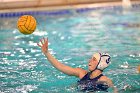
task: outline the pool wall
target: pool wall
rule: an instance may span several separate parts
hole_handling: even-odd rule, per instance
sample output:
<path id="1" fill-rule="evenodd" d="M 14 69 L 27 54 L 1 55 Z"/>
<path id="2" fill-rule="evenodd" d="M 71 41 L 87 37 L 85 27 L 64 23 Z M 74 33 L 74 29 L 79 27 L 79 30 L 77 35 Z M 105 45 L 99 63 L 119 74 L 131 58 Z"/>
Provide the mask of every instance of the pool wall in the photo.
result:
<path id="1" fill-rule="evenodd" d="M 93 3 L 109 2 L 116 1 L 122 1 L 120 0 L 1 0 L 0 3 L 0 9 L 7 9 L 16 8 L 20 8 L 35 7 L 50 6 L 58 6 L 67 5 L 78 4 Z"/>
<path id="2" fill-rule="evenodd" d="M 101 3 L 116 2 L 122 2 L 122 0 L 0 0 L 0 10 L 8 9 L 27 8 L 33 8 L 42 7 L 57 6 L 71 5 L 80 4 L 86 4 Z M 133 1 L 140 1 L 138 0 L 130 0 Z"/>
<path id="3" fill-rule="evenodd" d="M 71 10 L 72 9 L 74 9 L 76 12 L 81 13 L 96 10 L 103 9 L 101 8 L 107 9 L 111 9 L 122 8 L 122 1 L 120 0 L 98 0 L 98 3 L 97 0 L 53 0 L 49 1 L 45 0 L 29 0 L 31 1 L 25 0 L 11 0 L 13 1 L 7 0 L 1 0 L 0 3 L 0 18 L 11 17 L 17 17 L 19 16 L 28 14 L 29 15 L 47 15 L 51 16 L 64 15 L 70 15 L 72 13 Z M 140 5 L 140 1 L 138 0 L 131 0 L 132 6 L 133 7 L 139 7 Z"/>

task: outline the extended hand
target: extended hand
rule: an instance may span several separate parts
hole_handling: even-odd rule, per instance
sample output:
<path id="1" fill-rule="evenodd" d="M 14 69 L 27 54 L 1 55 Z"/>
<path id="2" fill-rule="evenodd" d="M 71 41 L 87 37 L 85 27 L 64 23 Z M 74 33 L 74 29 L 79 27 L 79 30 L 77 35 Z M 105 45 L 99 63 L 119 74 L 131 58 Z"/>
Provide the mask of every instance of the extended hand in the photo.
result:
<path id="1" fill-rule="evenodd" d="M 44 54 L 48 52 L 48 38 L 46 38 L 42 37 L 44 38 L 40 39 L 41 44 L 37 43 L 38 46 L 41 47 L 42 51 Z"/>

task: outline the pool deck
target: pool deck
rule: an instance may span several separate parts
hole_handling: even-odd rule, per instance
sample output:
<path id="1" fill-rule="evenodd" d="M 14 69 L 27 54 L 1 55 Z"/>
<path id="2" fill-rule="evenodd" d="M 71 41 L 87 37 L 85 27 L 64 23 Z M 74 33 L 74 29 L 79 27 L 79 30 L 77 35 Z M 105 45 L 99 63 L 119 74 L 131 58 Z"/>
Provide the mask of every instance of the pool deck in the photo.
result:
<path id="1" fill-rule="evenodd" d="M 113 6 L 123 5 L 122 0 L 49 0 L 51 1 L 45 0 L 19 0 L 21 1 L 17 0 L 0 0 L 0 13 L 15 12 L 30 11 L 34 11 L 49 10 L 65 9 L 80 8 L 87 7 L 85 8 L 98 7 Z M 134 4 L 140 4 L 140 0 L 131 0 L 131 3 Z"/>

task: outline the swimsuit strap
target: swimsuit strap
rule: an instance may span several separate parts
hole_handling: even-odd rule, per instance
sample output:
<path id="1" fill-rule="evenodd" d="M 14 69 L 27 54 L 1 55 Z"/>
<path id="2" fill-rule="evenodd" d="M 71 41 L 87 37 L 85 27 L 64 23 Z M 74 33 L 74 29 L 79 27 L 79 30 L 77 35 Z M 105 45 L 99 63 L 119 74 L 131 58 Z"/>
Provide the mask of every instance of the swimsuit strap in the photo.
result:
<path id="1" fill-rule="evenodd" d="M 92 79 L 89 80 L 97 81 L 101 76 L 102 78 L 103 74 L 102 74 L 100 74 L 100 75 Z"/>
<path id="2" fill-rule="evenodd" d="M 89 72 L 81 79 L 80 80 L 80 81 L 89 80 L 90 80 L 89 76 L 90 78 L 90 72 Z"/>
<path id="3" fill-rule="evenodd" d="M 101 74 L 98 76 L 92 79 L 90 79 L 90 76 L 92 72 L 88 72 L 80 81 L 87 80 L 91 80 L 96 81 L 102 76 L 104 75 L 102 74 Z"/>

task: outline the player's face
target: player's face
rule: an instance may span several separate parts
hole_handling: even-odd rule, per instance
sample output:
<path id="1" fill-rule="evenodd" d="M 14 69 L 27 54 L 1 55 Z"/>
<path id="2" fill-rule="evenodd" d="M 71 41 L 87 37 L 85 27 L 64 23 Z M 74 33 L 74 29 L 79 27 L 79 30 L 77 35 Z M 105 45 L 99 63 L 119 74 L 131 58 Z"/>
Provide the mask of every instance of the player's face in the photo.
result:
<path id="1" fill-rule="evenodd" d="M 91 71 L 95 69 L 98 63 L 97 59 L 94 57 L 93 57 L 89 60 L 88 64 L 88 68 L 90 72 Z"/>

